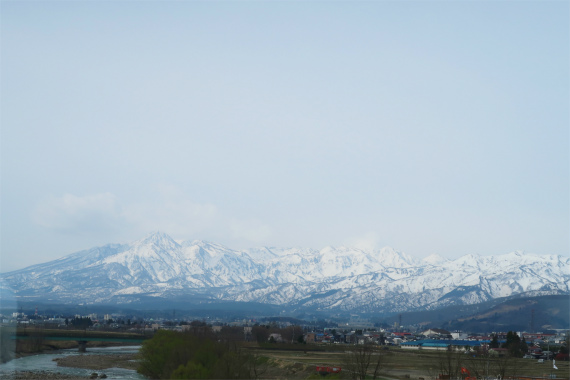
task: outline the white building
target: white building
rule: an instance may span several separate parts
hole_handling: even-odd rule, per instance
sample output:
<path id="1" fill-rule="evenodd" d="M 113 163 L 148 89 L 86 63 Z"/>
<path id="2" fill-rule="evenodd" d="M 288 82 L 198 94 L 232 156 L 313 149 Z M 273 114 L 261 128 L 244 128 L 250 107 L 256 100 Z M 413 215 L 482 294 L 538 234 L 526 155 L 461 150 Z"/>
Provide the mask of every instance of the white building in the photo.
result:
<path id="1" fill-rule="evenodd" d="M 451 333 L 452 339 L 457 340 L 464 340 L 468 338 L 468 334 L 458 331 Z"/>

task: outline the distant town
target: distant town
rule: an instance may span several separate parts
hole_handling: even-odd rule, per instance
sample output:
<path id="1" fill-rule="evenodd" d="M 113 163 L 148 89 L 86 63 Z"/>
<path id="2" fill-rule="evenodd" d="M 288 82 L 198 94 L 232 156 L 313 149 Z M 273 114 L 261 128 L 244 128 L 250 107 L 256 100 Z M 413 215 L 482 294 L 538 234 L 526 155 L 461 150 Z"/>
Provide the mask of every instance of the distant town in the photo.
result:
<path id="1" fill-rule="evenodd" d="M 421 326 L 406 326 L 395 323 L 391 326 L 375 324 L 354 314 L 345 324 L 326 320 L 302 321 L 284 317 L 269 317 L 226 320 L 219 318 L 144 318 L 139 316 L 114 313 L 110 314 L 100 314 L 96 313 L 67 315 L 45 315 L 37 312 L 37 308 L 34 313 L 14 312 L 9 315 L 0 315 L 3 326 L 16 326 L 20 328 L 53 329 L 82 329 L 88 331 L 105 331 L 128 332 L 152 336 L 157 330 L 168 330 L 182 332 L 190 330 L 198 326 L 207 326 L 215 333 L 220 333 L 225 329 L 231 328 L 234 334 L 237 330 L 242 332 L 244 341 L 263 341 L 279 343 L 344 344 L 371 344 L 387 346 L 397 346 L 407 350 L 475 349 L 479 347 L 487 348 L 501 355 L 505 349 L 498 347 L 490 347 L 494 338 L 500 345 L 506 341 L 508 332 L 502 331 L 484 334 L 474 332 L 450 331 L 438 328 L 421 328 Z M 524 358 L 553 359 L 555 353 L 548 348 L 558 348 L 565 346 L 569 338 L 569 329 L 557 329 L 544 332 L 517 331 L 516 335 L 529 346 Z M 567 353 L 559 353 L 558 360 L 568 360 L 568 352 L 561 350 Z"/>

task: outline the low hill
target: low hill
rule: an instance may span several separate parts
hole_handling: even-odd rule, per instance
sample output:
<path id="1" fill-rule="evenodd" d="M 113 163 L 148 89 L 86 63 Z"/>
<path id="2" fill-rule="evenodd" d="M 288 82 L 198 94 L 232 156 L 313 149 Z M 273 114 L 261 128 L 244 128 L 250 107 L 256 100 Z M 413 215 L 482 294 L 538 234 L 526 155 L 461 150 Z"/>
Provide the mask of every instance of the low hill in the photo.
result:
<path id="1" fill-rule="evenodd" d="M 421 311 L 397 314 L 393 314 L 384 318 L 373 318 L 376 322 L 391 325 L 398 321 L 401 315 L 402 324 L 406 326 L 413 325 L 445 329 L 449 331 L 487 332 L 512 330 L 517 331 L 541 331 L 553 329 L 570 329 L 570 297 L 566 295 L 548 295 L 535 297 L 521 296 L 498 299 L 474 305 L 453 306 L 430 311 Z"/>

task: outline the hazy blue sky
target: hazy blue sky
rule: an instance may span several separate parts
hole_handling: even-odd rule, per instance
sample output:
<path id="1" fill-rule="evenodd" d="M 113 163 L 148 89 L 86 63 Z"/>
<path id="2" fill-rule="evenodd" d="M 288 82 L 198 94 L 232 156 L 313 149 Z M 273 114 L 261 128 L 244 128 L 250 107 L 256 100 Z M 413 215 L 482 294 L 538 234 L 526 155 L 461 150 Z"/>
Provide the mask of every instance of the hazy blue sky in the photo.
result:
<path id="1" fill-rule="evenodd" d="M 269 2 L 1 1 L 1 271 L 9 271 L 109 242 L 129 242 L 158 229 L 177 239 L 204 239 L 239 248 L 265 245 L 322 248 L 328 245 L 389 246 L 420 258 L 435 252 L 450 258 L 466 254 L 503 254 L 514 250 L 567 255 L 569 251 L 569 5 L 567 1 L 380 2 Z"/>

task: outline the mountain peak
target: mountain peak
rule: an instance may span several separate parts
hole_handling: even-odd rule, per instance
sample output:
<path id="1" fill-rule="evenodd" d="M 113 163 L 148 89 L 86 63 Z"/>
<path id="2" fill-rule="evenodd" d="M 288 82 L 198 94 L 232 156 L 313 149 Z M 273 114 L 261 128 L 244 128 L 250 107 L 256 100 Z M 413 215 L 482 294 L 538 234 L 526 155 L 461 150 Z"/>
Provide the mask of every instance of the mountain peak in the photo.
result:
<path id="1" fill-rule="evenodd" d="M 175 241 L 168 235 L 160 231 L 156 231 L 151 233 L 142 239 L 135 242 L 135 244 L 140 245 L 145 245 L 152 244 L 158 246 L 169 248 L 179 246 L 179 244 Z"/>
<path id="2" fill-rule="evenodd" d="M 463 256 L 462 256 L 454 261 L 455 263 L 466 266 L 478 267 L 480 262 L 481 262 L 482 258 L 481 256 L 474 254 L 468 254 Z"/>
<path id="3" fill-rule="evenodd" d="M 387 246 L 374 252 L 377 258 L 384 266 L 389 267 L 406 267 L 415 265 L 415 262 L 413 258 L 402 252 L 396 250 L 391 247 Z"/>

